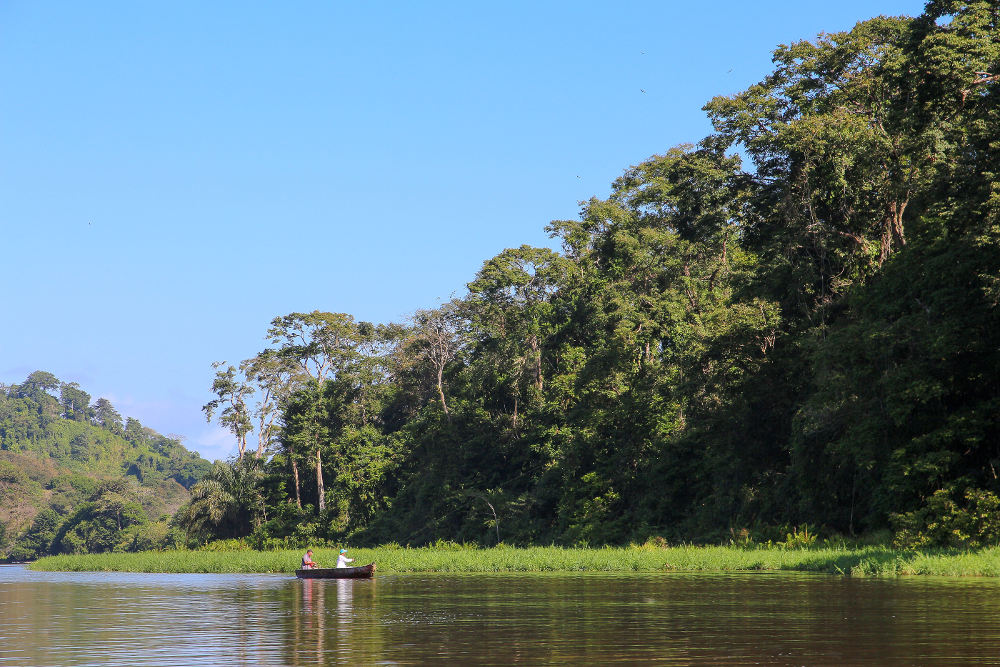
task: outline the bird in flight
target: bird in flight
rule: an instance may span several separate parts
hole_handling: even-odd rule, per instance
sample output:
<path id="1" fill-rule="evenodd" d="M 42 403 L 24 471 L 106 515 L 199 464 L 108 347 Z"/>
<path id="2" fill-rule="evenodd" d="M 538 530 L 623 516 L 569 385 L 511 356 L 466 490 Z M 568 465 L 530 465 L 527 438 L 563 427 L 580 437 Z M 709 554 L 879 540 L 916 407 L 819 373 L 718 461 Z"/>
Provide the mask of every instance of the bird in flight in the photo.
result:
<path id="1" fill-rule="evenodd" d="M 641 93 L 646 93 L 646 90 L 644 89 L 640 89 Z"/>

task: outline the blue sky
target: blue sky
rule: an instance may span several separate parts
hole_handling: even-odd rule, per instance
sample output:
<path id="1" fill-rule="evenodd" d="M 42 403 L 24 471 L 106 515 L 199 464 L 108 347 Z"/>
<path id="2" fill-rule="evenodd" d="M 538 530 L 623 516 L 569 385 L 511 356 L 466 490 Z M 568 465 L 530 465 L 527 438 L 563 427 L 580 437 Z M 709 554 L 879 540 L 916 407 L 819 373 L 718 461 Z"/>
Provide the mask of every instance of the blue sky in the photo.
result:
<path id="1" fill-rule="evenodd" d="M 549 245 L 543 228 L 550 220 L 576 218 L 579 200 L 607 195 L 611 181 L 626 168 L 679 143 L 699 141 L 711 129 L 700 107 L 715 95 L 736 93 L 766 75 L 775 45 L 840 30 L 875 15 L 919 14 L 924 3 L 912 0 L 709 2 L 300 2 L 45 2 L 6 0 L 0 5 L 0 250 L 5 285 L 0 330 L 0 382 L 18 382 L 39 368 L 113 401 L 118 410 L 214 459 L 234 453 L 231 437 L 203 420 L 215 360 L 240 361 L 264 348 L 264 332 L 273 317 L 295 311 L 327 310 L 375 322 L 400 321 L 412 311 L 461 294 L 484 260 L 520 244 Z"/>

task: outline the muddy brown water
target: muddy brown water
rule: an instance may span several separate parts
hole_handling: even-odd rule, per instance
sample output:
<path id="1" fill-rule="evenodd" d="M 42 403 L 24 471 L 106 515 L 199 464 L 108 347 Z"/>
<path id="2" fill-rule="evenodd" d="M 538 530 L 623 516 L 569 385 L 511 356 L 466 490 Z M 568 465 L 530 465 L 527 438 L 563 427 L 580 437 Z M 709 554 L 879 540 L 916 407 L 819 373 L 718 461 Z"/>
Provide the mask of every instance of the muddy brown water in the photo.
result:
<path id="1" fill-rule="evenodd" d="M 129 665 L 504 664 L 658 664 L 871 665 L 1000 664 L 1000 581 L 986 578 L 941 578 L 855 579 L 822 575 L 778 574 L 696 574 L 380 575 L 370 580 L 298 580 L 284 575 L 231 575 L 32 572 L 20 565 L 0 566 L 0 665 Z"/>

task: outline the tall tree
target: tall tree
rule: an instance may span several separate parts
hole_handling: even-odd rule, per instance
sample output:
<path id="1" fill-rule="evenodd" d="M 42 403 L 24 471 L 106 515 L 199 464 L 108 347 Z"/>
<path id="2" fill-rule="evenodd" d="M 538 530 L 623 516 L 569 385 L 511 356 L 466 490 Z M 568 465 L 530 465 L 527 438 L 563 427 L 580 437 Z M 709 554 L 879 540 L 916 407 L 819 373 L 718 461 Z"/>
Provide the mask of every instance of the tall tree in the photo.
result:
<path id="1" fill-rule="evenodd" d="M 261 459 L 274 439 L 281 406 L 287 399 L 292 387 L 292 376 L 295 367 L 289 363 L 289 359 L 278 354 L 272 350 L 267 350 L 240 363 L 240 369 L 247 381 L 255 388 L 254 405 L 251 415 L 256 421 L 257 446 L 254 458 Z"/>
<path id="2" fill-rule="evenodd" d="M 680 146 L 633 167 L 615 182 L 611 198 L 586 202 L 579 221 L 556 221 L 548 229 L 562 239 L 567 255 L 575 258 L 577 279 L 557 297 L 554 309 L 573 314 L 558 336 L 563 347 L 557 356 L 576 361 L 576 369 L 567 364 L 559 385 L 570 383 L 561 431 L 568 434 L 557 463 L 570 481 L 560 490 L 559 511 L 566 540 L 623 540 L 630 525 L 646 522 L 669 525 L 697 513 L 715 486 L 700 467 L 709 454 L 722 466 L 737 450 L 723 456 L 717 434 L 714 446 L 702 445 L 697 458 L 692 436 L 717 420 L 732 399 L 729 387 L 772 347 L 778 318 L 773 305 L 756 297 L 735 294 L 741 277 L 753 270 L 757 259 L 743 249 L 741 236 L 747 187 L 738 158 L 728 156 L 711 139 L 698 146 Z"/>
<path id="3" fill-rule="evenodd" d="M 216 369 L 216 375 L 213 381 L 212 390 L 216 397 L 202 407 L 209 423 L 218 411 L 220 424 L 230 430 L 236 438 L 238 450 L 238 459 L 242 459 L 247 447 L 247 435 L 252 429 L 250 410 L 247 405 L 248 396 L 253 393 L 253 387 L 249 385 L 234 366 L 230 365 L 221 370 L 226 362 L 214 362 L 212 367 Z"/>
<path id="4" fill-rule="evenodd" d="M 29 375 L 23 383 L 17 387 L 16 395 L 20 397 L 31 398 L 38 400 L 41 398 L 40 394 L 48 394 L 51 398 L 51 393 L 60 388 L 62 383 L 51 373 L 44 371 L 35 371 Z"/>
<path id="5" fill-rule="evenodd" d="M 541 399 L 544 389 L 543 343 L 549 332 L 552 314 L 550 298 L 565 281 L 569 265 L 565 258 L 550 249 L 522 246 L 515 249 L 508 249 L 485 263 L 471 283 L 466 303 L 472 336 L 477 337 L 477 351 L 490 357 L 489 365 L 495 368 L 497 385 L 512 403 L 512 423 L 516 429 L 520 403 L 525 393 L 536 402 Z"/>
<path id="6" fill-rule="evenodd" d="M 134 444 L 145 443 L 148 439 L 147 430 L 137 418 L 127 417 L 125 425 L 125 438 Z"/>
<path id="7" fill-rule="evenodd" d="M 81 389 L 78 383 L 72 382 L 70 383 L 63 383 L 60 387 L 60 403 L 64 417 L 76 421 L 88 421 L 91 415 L 90 400 L 91 398 L 89 394 Z"/>
<path id="8" fill-rule="evenodd" d="M 897 250 L 906 244 L 906 220 L 920 213 L 912 206 L 915 196 L 933 174 L 935 157 L 941 150 L 943 117 L 927 118 L 914 86 L 926 65 L 907 56 L 910 20 L 882 17 L 859 23 L 854 29 L 778 47 L 773 56 L 776 67 L 770 76 L 736 96 L 714 98 L 705 108 L 724 142 L 742 145 L 756 166 L 753 178 L 756 186 L 747 239 L 771 258 L 772 284 L 784 292 L 777 295 L 793 319 L 818 325 L 851 285 L 865 281 Z"/>
<path id="9" fill-rule="evenodd" d="M 450 415 L 444 389 L 444 373 L 447 366 L 456 358 L 462 343 L 460 333 L 463 325 L 460 313 L 460 304 L 456 301 L 451 301 L 436 309 L 422 309 L 415 312 L 412 318 L 412 324 L 406 343 L 407 353 L 425 361 L 429 364 L 434 376 L 434 383 L 443 412 L 450 420 Z"/>
<path id="10" fill-rule="evenodd" d="M 94 419 L 97 424 L 110 431 L 121 436 L 124 432 L 122 417 L 107 398 L 101 397 L 94 403 L 93 410 Z"/>
<path id="11" fill-rule="evenodd" d="M 208 474 L 192 488 L 191 501 L 177 513 L 179 522 L 189 535 L 223 538 L 247 536 L 267 519 L 263 493 L 261 488 L 262 478 L 261 462 L 257 458 L 245 457 L 236 461 L 216 462 Z"/>
<path id="12" fill-rule="evenodd" d="M 357 328 L 352 315 L 314 311 L 310 313 L 294 313 L 274 319 L 268 331 L 268 339 L 279 346 L 277 352 L 281 357 L 295 366 L 301 378 L 308 379 L 309 383 L 301 383 L 305 390 L 313 394 L 313 403 L 318 405 L 324 394 L 326 383 L 355 359 L 357 354 L 354 344 Z M 318 511 L 326 510 L 326 505 L 322 458 L 323 444 L 322 440 L 323 430 L 318 412 L 311 409 L 306 420 L 315 461 Z"/>

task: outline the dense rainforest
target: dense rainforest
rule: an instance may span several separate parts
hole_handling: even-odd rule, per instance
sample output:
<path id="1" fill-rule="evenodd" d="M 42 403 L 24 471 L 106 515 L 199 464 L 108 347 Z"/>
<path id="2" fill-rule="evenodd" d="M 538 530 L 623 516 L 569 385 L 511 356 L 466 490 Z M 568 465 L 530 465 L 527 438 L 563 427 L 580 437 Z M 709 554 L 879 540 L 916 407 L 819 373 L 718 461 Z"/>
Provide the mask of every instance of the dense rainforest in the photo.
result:
<path id="1" fill-rule="evenodd" d="M 21 384 L 0 387 L 0 559 L 25 560 L 51 553 L 78 553 L 156 548 L 184 543 L 179 529 L 170 525 L 170 517 L 191 498 L 188 489 L 206 474 L 211 464 L 183 447 L 178 440 L 160 435 L 133 418 L 123 418 L 107 398 L 93 400 L 77 383 L 65 383 L 46 371 L 35 371 Z"/>
<path id="2" fill-rule="evenodd" d="M 420 543 L 442 539 L 480 543 L 611 544 L 655 538 L 704 541 L 759 535 L 805 524 L 826 534 L 893 536 L 899 544 L 969 546 L 1000 541 L 1000 84 L 1000 10 L 996 3 L 932 0 L 919 18 L 873 18 L 845 31 L 776 48 L 773 73 L 741 93 L 713 99 L 704 107 L 716 131 L 697 143 L 673 148 L 623 172 L 607 198 L 582 202 L 579 219 L 554 221 L 546 228 L 560 250 L 525 246 L 509 249 L 485 262 L 462 297 L 414 314 L 406 324 L 372 325 L 342 313 L 295 313 L 275 318 L 267 332 L 268 348 L 250 360 L 217 367 L 208 413 L 234 432 L 241 456 L 213 470 L 179 519 L 192 535 Z"/>
<path id="3" fill-rule="evenodd" d="M 713 99 L 704 106 L 715 131 L 695 144 L 677 146 L 624 171 L 605 198 L 582 202 L 579 218 L 549 223 L 553 249 L 525 246 L 505 250 L 484 263 L 462 296 L 396 324 L 361 323 L 349 314 L 318 311 L 277 316 L 266 331 L 267 348 L 249 360 L 217 363 L 206 415 L 233 432 L 239 455 L 214 465 L 171 521 L 188 543 L 247 536 L 252 544 L 350 541 L 356 544 L 458 542 L 575 545 L 764 539 L 804 525 L 814 534 L 879 537 L 906 546 L 996 544 L 1000 539 L 1000 14 L 997 3 L 931 0 L 920 17 L 873 18 L 845 31 L 777 47 L 770 75 L 741 93 Z"/>

